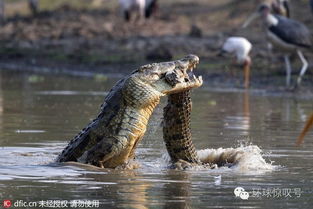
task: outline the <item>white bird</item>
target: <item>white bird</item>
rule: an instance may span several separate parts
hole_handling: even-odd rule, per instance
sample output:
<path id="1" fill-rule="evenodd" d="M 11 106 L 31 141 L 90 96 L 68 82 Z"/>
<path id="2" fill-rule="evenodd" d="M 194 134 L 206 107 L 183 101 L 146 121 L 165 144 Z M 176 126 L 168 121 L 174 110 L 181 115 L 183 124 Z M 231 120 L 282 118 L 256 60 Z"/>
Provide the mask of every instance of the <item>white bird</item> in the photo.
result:
<path id="1" fill-rule="evenodd" d="M 131 15 L 134 13 L 137 13 L 137 17 L 142 18 L 144 18 L 145 12 L 145 10 L 146 0 L 119 0 L 120 6 L 124 15 L 125 20 L 128 21 L 131 19 Z"/>
<path id="2" fill-rule="evenodd" d="M 249 88 L 250 73 L 251 59 L 249 55 L 250 52 L 252 48 L 252 45 L 246 38 L 242 37 L 229 37 L 225 42 L 222 47 L 220 54 L 221 55 L 226 53 L 235 56 L 236 60 L 236 63 L 243 66 L 244 70 L 244 84 L 245 88 Z"/>
<path id="3" fill-rule="evenodd" d="M 260 17 L 262 18 L 264 25 L 266 29 L 268 39 L 276 48 L 281 50 L 285 54 L 286 74 L 286 84 L 288 88 L 290 86 L 291 72 L 291 67 L 289 59 L 289 54 L 296 51 L 303 65 L 297 80 L 297 85 L 300 85 L 302 78 L 306 71 L 308 67 L 308 63 L 300 49 L 308 49 L 312 47 L 311 38 L 311 34 L 308 28 L 303 24 L 299 22 L 289 18 L 283 16 L 271 14 L 269 5 L 263 3 L 259 8 L 257 12 L 255 13 L 245 22 L 243 27 L 248 26 L 255 18 Z"/>

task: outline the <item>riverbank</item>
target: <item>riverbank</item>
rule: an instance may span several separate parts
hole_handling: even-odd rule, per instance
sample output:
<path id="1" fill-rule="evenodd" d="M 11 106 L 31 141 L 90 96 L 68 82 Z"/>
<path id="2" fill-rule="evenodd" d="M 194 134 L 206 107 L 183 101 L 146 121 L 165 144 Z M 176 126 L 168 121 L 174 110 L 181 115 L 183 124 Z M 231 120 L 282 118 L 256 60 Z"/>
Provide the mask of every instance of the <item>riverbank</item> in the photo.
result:
<path id="1" fill-rule="evenodd" d="M 26 16 L 10 16 L 0 29 L 0 68 L 40 71 L 61 72 L 76 75 L 84 75 L 111 74 L 125 75 L 141 65 L 153 62 L 173 60 L 191 53 L 196 54 L 200 57 L 201 62 L 198 68 L 200 73 L 205 77 L 208 86 L 220 88 L 242 88 L 242 70 L 233 66 L 230 59 L 217 57 L 216 53 L 227 36 L 234 35 L 247 37 L 254 45 L 252 53 L 253 61 L 252 69 L 251 88 L 270 90 L 285 90 L 285 70 L 283 61 L 279 54 L 275 54 L 272 58 L 267 51 L 266 42 L 258 23 L 247 29 L 239 29 L 246 17 L 254 11 L 258 1 L 243 1 L 223 0 L 216 2 L 197 0 L 192 3 L 185 0 L 165 1 L 161 0 L 159 12 L 151 19 L 146 22 L 127 24 L 123 21 L 117 8 L 116 2 L 111 1 L 107 4 L 103 3 L 99 6 L 84 8 L 75 7 L 71 5 L 62 5 L 52 9 L 43 9 L 36 17 Z M 292 16 L 312 27 L 312 18 L 306 1 L 298 1 L 292 4 Z M 310 67 L 306 74 L 301 88 L 313 92 L 313 80 Z M 293 80 L 295 80 L 301 66 L 298 57 L 294 56 Z M 312 53 L 306 53 L 307 59 L 312 60 Z M 306 8 L 308 15 L 304 16 L 301 8 Z"/>

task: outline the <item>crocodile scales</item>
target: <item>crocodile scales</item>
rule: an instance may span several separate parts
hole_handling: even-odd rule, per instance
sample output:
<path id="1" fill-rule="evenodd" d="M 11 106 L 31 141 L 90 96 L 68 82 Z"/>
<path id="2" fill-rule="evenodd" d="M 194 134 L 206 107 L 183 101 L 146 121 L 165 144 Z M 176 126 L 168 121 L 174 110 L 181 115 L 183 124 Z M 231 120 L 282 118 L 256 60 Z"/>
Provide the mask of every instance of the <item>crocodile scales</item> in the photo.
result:
<path id="1" fill-rule="evenodd" d="M 191 120 L 192 103 L 191 98 L 191 90 L 184 91 L 169 95 L 167 104 L 163 110 L 163 136 L 166 147 L 171 160 L 172 166 L 170 167 L 177 169 L 184 169 L 196 166 L 201 166 L 207 168 L 214 168 L 217 166 L 232 166 L 238 163 L 243 153 L 243 151 L 239 149 L 231 148 L 226 149 L 222 152 L 217 152 L 211 149 L 201 150 L 197 151 L 193 143 L 190 124 Z"/>
<path id="2" fill-rule="evenodd" d="M 115 168 L 119 166 L 127 166 L 128 162 L 134 158 L 134 154 L 136 147 L 143 137 L 145 133 L 148 121 L 154 109 L 159 102 L 161 96 L 164 96 L 185 91 L 202 85 L 202 77 L 195 77 L 191 71 L 199 62 L 199 58 L 194 55 L 188 55 L 182 59 L 170 62 L 156 63 L 145 65 L 136 70 L 130 75 L 121 80 L 114 86 L 106 97 L 99 113 L 95 120 L 94 120 L 75 137 L 70 141 L 68 145 L 57 158 L 57 162 L 66 162 L 71 161 L 89 164 L 104 168 Z"/>
<path id="3" fill-rule="evenodd" d="M 172 162 L 176 162 L 180 160 L 186 161 L 190 163 L 201 164 L 201 162 L 198 156 L 194 145 L 191 139 L 191 131 L 190 124 L 192 103 L 191 102 L 191 92 L 192 91 L 188 90 L 183 92 L 174 94 L 168 96 L 168 102 L 164 109 L 164 123 L 163 132 L 165 144 L 172 161 Z"/>

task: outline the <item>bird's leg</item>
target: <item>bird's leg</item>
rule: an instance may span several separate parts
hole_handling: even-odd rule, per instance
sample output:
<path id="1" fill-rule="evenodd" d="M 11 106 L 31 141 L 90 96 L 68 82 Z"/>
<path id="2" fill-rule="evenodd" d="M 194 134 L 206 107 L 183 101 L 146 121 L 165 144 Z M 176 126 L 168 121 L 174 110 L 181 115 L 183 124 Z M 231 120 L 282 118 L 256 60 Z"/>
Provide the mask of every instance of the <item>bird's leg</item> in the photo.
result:
<path id="1" fill-rule="evenodd" d="M 251 63 L 250 58 L 249 59 L 245 61 L 244 66 L 244 86 L 246 89 L 249 88 L 250 74 L 250 67 Z"/>
<path id="2" fill-rule="evenodd" d="M 288 87 L 290 86 L 291 72 L 292 71 L 289 58 L 289 55 L 285 55 L 284 57 L 286 68 L 286 86 Z"/>
<path id="3" fill-rule="evenodd" d="M 124 12 L 124 18 L 128 23 L 130 20 L 130 12 L 131 11 L 127 10 L 125 11 Z"/>
<path id="4" fill-rule="evenodd" d="M 310 117 L 307 121 L 304 128 L 303 129 L 301 133 L 296 142 L 296 145 L 299 145 L 303 143 L 304 139 L 304 137 L 308 131 L 311 127 L 313 123 L 313 115 L 312 113 Z"/>
<path id="5" fill-rule="evenodd" d="M 301 82 L 302 78 L 306 71 L 308 67 L 308 63 L 303 54 L 300 50 L 297 50 L 297 53 L 301 60 L 303 65 L 302 66 L 300 73 L 297 80 L 297 85 L 299 86 Z"/>

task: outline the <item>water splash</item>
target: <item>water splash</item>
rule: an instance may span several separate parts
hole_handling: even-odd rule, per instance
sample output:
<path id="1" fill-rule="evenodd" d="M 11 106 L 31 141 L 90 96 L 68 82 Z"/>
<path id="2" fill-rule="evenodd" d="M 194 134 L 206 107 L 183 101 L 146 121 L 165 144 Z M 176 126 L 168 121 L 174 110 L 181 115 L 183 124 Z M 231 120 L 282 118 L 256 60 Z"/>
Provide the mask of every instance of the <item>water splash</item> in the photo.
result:
<path id="1" fill-rule="evenodd" d="M 258 146 L 254 145 L 241 145 L 236 148 L 229 148 L 207 149 L 203 149 L 197 151 L 199 157 L 202 162 L 206 163 L 215 164 L 215 169 L 210 169 L 210 171 L 219 173 L 222 172 L 251 173 L 262 173 L 274 170 L 279 166 L 272 165 L 272 161 L 268 162 L 262 157 L 265 155 L 262 150 Z M 192 166 L 187 168 L 187 170 L 200 170 L 207 171 L 209 167 L 205 166 Z M 164 154 L 162 157 L 162 160 L 168 168 L 170 164 L 170 158 L 168 154 Z"/>
<path id="2" fill-rule="evenodd" d="M 242 145 L 236 148 L 228 148 L 208 149 L 198 150 L 198 154 L 202 162 L 213 162 L 217 164 L 221 163 L 222 164 L 231 165 L 232 170 L 239 172 L 256 172 L 271 171 L 276 167 L 270 163 L 267 163 L 263 156 L 263 152 L 258 146 L 254 145 L 250 145 L 246 146 Z"/>

